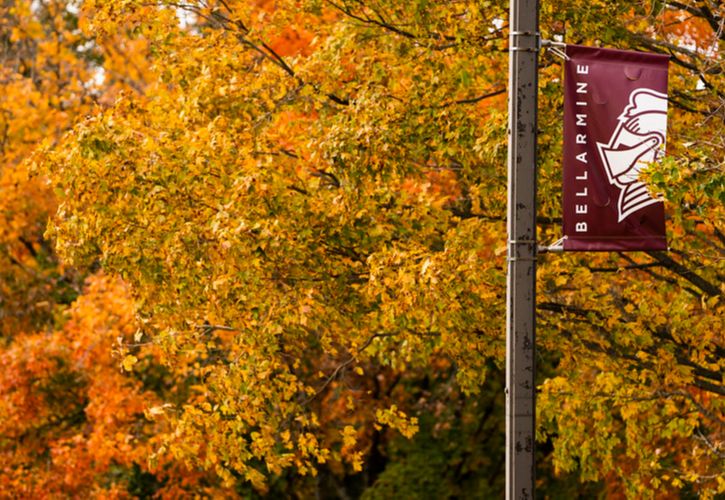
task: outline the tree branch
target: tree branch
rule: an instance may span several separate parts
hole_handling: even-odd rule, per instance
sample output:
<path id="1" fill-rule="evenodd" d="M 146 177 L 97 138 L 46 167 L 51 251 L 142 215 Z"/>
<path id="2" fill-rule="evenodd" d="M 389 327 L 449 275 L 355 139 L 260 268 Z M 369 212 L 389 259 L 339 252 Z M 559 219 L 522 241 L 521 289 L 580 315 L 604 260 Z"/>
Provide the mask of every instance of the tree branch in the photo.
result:
<path id="1" fill-rule="evenodd" d="M 721 296 L 723 295 L 719 287 L 703 278 L 662 252 L 656 251 L 649 251 L 646 253 L 656 260 L 664 267 L 687 280 L 688 281 L 710 296 Z"/>

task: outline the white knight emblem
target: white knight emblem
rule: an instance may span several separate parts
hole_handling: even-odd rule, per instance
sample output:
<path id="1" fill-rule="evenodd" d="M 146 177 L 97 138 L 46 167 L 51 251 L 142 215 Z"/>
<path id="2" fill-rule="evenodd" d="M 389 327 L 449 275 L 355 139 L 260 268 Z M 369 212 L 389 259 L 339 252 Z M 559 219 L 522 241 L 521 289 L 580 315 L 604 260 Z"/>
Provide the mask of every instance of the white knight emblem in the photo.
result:
<path id="1" fill-rule="evenodd" d="M 638 180 L 640 171 L 648 165 L 662 158 L 664 154 L 667 122 L 667 95 L 650 89 L 641 88 L 633 91 L 630 95 L 628 104 L 618 118 L 618 124 L 610 139 L 608 144 L 597 143 L 599 153 L 603 162 L 610 183 L 621 189 L 618 204 L 618 222 L 622 221 L 631 214 L 647 206 L 662 201 L 651 197 L 645 184 Z"/>

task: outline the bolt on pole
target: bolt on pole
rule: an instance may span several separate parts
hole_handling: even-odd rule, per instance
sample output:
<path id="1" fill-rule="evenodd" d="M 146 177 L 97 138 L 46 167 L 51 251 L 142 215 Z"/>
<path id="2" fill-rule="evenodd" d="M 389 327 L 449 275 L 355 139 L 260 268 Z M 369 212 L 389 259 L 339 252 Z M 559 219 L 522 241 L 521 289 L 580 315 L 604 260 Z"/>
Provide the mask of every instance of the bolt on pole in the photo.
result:
<path id="1" fill-rule="evenodd" d="M 509 79 L 508 205 L 507 222 L 508 243 L 507 294 L 506 413 L 506 500 L 534 499 L 535 491 L 535 337 L 536 237 L 536 185 L 538 62 L 539 35 L 538 30 L 538 0 L 510 0 Z"/>

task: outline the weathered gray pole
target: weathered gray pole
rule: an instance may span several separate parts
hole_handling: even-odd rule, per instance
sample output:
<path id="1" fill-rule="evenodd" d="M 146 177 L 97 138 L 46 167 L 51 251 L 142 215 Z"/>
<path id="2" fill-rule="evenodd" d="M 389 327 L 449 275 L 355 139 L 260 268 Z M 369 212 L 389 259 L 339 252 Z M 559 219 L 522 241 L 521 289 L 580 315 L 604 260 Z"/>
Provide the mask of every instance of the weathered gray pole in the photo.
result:
<path id="1" fill-rule="evenodd" d="M 536 273 L 536 171 L 538 56 L 539 37 L 538 32 L 538 0 L 510 0 L 509 101 L 508 200 L 507 342 L 506 385 L 506 500 L 534 499 L 535 474 L 535 295 Z"/>

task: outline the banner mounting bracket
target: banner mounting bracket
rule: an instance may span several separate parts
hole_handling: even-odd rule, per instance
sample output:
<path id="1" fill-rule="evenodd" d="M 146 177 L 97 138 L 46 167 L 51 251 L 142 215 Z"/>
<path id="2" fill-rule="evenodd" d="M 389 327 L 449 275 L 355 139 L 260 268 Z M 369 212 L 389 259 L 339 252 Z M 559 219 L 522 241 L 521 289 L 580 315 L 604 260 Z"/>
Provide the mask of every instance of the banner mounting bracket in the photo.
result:
<path id="1" fill-rule="evenodd" d="M 522 261 L 537 261 L 536 254 L 533 250 L 539 248 L 537 245 L 537 241 L 532 239 L 512 239 L 508 241 L 509 246 L 509 250 L 507 258 L 507 262 Z M 519 245 L 528 245 L 530 248 L 529 252 L 530 256 L 520 256 L 516 248 Z"/>
<path id="2" fill-rule="evenodd" d="M 555 55 L 559 57 L 564 60 L 570 60 L 570 57 L 566 54 L 565 49 L 567 44 L 563 42 L 559 42 L 545 39 L 540 39 L 540 46 L 546 49 Z"/>
<path id="3" fill-rule="evenodd" d="M 539 245 L 537 248 L 538 253 L 560 253 L 564 251 L 563 243 L 566 238 L 566 235 L 555 242 L 551 245 Z"/>
<path id="4" fill-rule="evenodd" d="M 539 52 L 541 45 L 540 33 L 537 31 L 511 31 L 509 34 L 509 51 L 514 52 Z M 519 37 L 526 38 L 530 37 L 534 39 L 534 45 L 527 47 L 518 45 L 517 42 Z"/>

